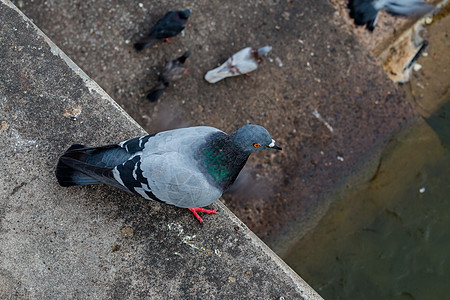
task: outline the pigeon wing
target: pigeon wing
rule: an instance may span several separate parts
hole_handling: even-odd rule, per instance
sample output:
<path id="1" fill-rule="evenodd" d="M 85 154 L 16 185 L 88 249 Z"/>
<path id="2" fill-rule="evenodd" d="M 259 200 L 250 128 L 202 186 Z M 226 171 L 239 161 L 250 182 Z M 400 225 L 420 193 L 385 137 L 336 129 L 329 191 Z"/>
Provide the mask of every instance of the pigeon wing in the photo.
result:
<path id="1" fill-rule="evenodd" d="M 204 145 L 210 135 L 221 131 L 211 127 L 201 127 L 203 126 L 179 129 L 160 133 L 151 138 L 147 143 L 139 160 L 139 164 L 135 172 L 137 177 L 142 176 L 145 180 L 145 185 L 141 185 L 145 193 L 147 190 L 151 191 L 155 198 L 160 200 L 165 203 L 174 205 L 180 207 L 192 208 L 205 206 L 215 201 L 221 196 L 222 192 L 219 188 L 212 184 L 206 173 L 200 166 L 202 162 L 198 154 L 202 145 Z M 133 169 L 130 164 L 129 170 Z"/>
<path id="2" fill-rule="evenodd" d="M 172 37 L 180 33 L 185 27 L 185 25 L 175 20 L 176 12 L 172 11 L 167 13 L 164 17 L 159 20 L 152 29 L 149 35 L 153 36 L 157 39 L 161 39 L 168 38 Z"/>
<path id="3" fill-rule="evenodd" d="M 149 156 L 141 165 L 144 177 L 148 180 L 148 184 L 153 194 L 159 199 L 165 203 L 185 208 L 191 208 L 202 207 L 210 204 L 217 200 L 221 195 L 221 191 L 210 183 L 206 177 L 194 162 L 186 162 L 186 156 L 172 151 L 164 154 Z"/>
<path id="4" fill-rule="evenodd" d="M 429 12 L 434 9 L 434 6 L 429 4 L 424 3 L 423 0 L 398 0 L 394 1 L 388 1 L 385 5 L 386 11 L 393 15 L 408 16 L 420 16 L 425 14 Z"/>
<path id="5" fill-rule="evenodd" d="M 255 60 L 252 54 L 252 49 L 253 48 L 249 47 L 240 51 L 233 55 L 234 65 L 234 66 L 239 73 L 240 74 L 234 74 L 234 76 L 251 72 L 257 69 L 258 68 L 258 64 Z"/>

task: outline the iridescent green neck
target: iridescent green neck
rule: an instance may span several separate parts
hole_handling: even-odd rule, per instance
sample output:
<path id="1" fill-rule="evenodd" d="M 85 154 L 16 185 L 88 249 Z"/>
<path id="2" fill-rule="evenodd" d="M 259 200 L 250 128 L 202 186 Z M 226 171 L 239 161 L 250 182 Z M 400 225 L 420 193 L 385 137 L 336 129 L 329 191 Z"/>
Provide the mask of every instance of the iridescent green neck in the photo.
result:
<path id="1" fill-rule="evenodd" d="M 225 137 L 208 142 L 203 151 L 205 167 L 208 173 L 219 188 L 225 190 L 233 183 L 249 157 L 249 154 L 243 152 L 236 146 L 231 143 L 229 137 L 225 135 Z"/>

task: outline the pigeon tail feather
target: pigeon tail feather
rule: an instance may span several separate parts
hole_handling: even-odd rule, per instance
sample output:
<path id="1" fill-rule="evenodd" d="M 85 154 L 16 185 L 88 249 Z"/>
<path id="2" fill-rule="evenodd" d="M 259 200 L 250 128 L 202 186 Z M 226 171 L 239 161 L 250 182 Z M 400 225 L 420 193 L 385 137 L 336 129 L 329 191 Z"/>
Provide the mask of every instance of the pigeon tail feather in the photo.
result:
<path id="1" fill-rule="evenodd" d="M 181 56 L 177 59 L 179 63 L 184 64 L 186 60 L 190 55 L 190 51 L 189 50 L 187 51 Z"/>
<path id="2" fill-rule="evenodd" d="M 215 83 L 225 78 L 230 76 L 230 72 L 231 68 L 227 66 L 224 63 L 224 65 L 209 71 L 205 74 L 204 79 L 210 83 Z"/>
<path id="3" fill-rule="evenodd" d="M 164 92 L 168 85 L 161 82 L 160 82 L 148 92 L 146 98 L 151 102 L 156 102 L 161 96 Z"/>
<path id="4" fill-rule="evenodd" d="M 108 145 L 100 147 L 93 147 L 77 144 L 73 144 L 59 159 L 55 170 L 55 174 L 60 185 L 65 187 L 77 185 L 85 185 L 105 183 L 118 187 L 116 182 L 110 178 L 111 176 L 110 171 L 116 166 L 127 160 L 132 155 L 117 145 Z"/>
<path id="5" fill-rule="evenodd" d="M 58 182 L 61 186 L 66 187 L 80 185 L 100 184 L 101 182 L 75 169 L 68 165 L 63 162 L 63 158 L 68 156 L 76 158 L 82 160 L 82 156 L 83 150 L 90 148 L 83 145 L 78 144 L 74 144 L 62 155 L 58 161 L 55 172 Z M 78 155 L 73 155 L 73 153 L 78 153 Z"/>
<path id="6" fill-rule="evenodd" d="M 157 41 L 153 38 L 155 37 L 146 37 L 148 38 L 144 38 L 136 42 L 134 45 L 135 50 L 140 51 L 141 51 L 146 48 L 154 44 Z"/>

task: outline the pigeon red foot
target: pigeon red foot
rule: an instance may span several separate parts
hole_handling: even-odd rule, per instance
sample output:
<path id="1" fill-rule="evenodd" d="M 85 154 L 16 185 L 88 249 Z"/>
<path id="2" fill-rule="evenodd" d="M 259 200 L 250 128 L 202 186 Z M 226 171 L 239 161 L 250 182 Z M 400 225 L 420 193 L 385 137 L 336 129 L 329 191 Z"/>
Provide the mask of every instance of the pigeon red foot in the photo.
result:
<path id="1" fill-rule="evenodd" d="M 213 213 L 214 214 L 218 212 L 215 210 L 210 210 L 202 208 L 188 208 L 194 215 L 197 220 L 202 224 L 203 222 L 202 218 L 199 216 L 197 212 L 209 213 Z"/>

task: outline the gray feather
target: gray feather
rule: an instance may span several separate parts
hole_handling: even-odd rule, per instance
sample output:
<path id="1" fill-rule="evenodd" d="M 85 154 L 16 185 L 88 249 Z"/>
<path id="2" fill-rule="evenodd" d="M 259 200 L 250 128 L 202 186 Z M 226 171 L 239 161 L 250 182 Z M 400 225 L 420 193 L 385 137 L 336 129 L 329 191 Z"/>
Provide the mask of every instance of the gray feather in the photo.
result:
<path id="1" fill-rule="evenodd" d="M 158 199 L 162 199 L 166 203 L 181 207 L 189 208 L 200 207 L 208 205 L 215 201 L 220 197 L 222 192 L 216 187 L 210 184 L 205 174 L 201 172 L 196 158 L 197 152 L 201 145 L 206 142 L 206 137 L 220 130 L 210 127 L 189 127 L 165 132 L 154 136 L 147 144 L 143 152 L 141 168 L 143 172 L 143 176 L 147 178 L 151 189 L 153 193 Z"/>
<path id="2" fill-rule="evenodd" d="M 431 11 L 435 6 L 427 4 L 420 0 L 399 0 L 393 1 L 391 0 L 386 2 L 385 7 L 386 11 L 390 13 L 395 15 L 408 16 L 420 16 L 425 14 Z"/>

